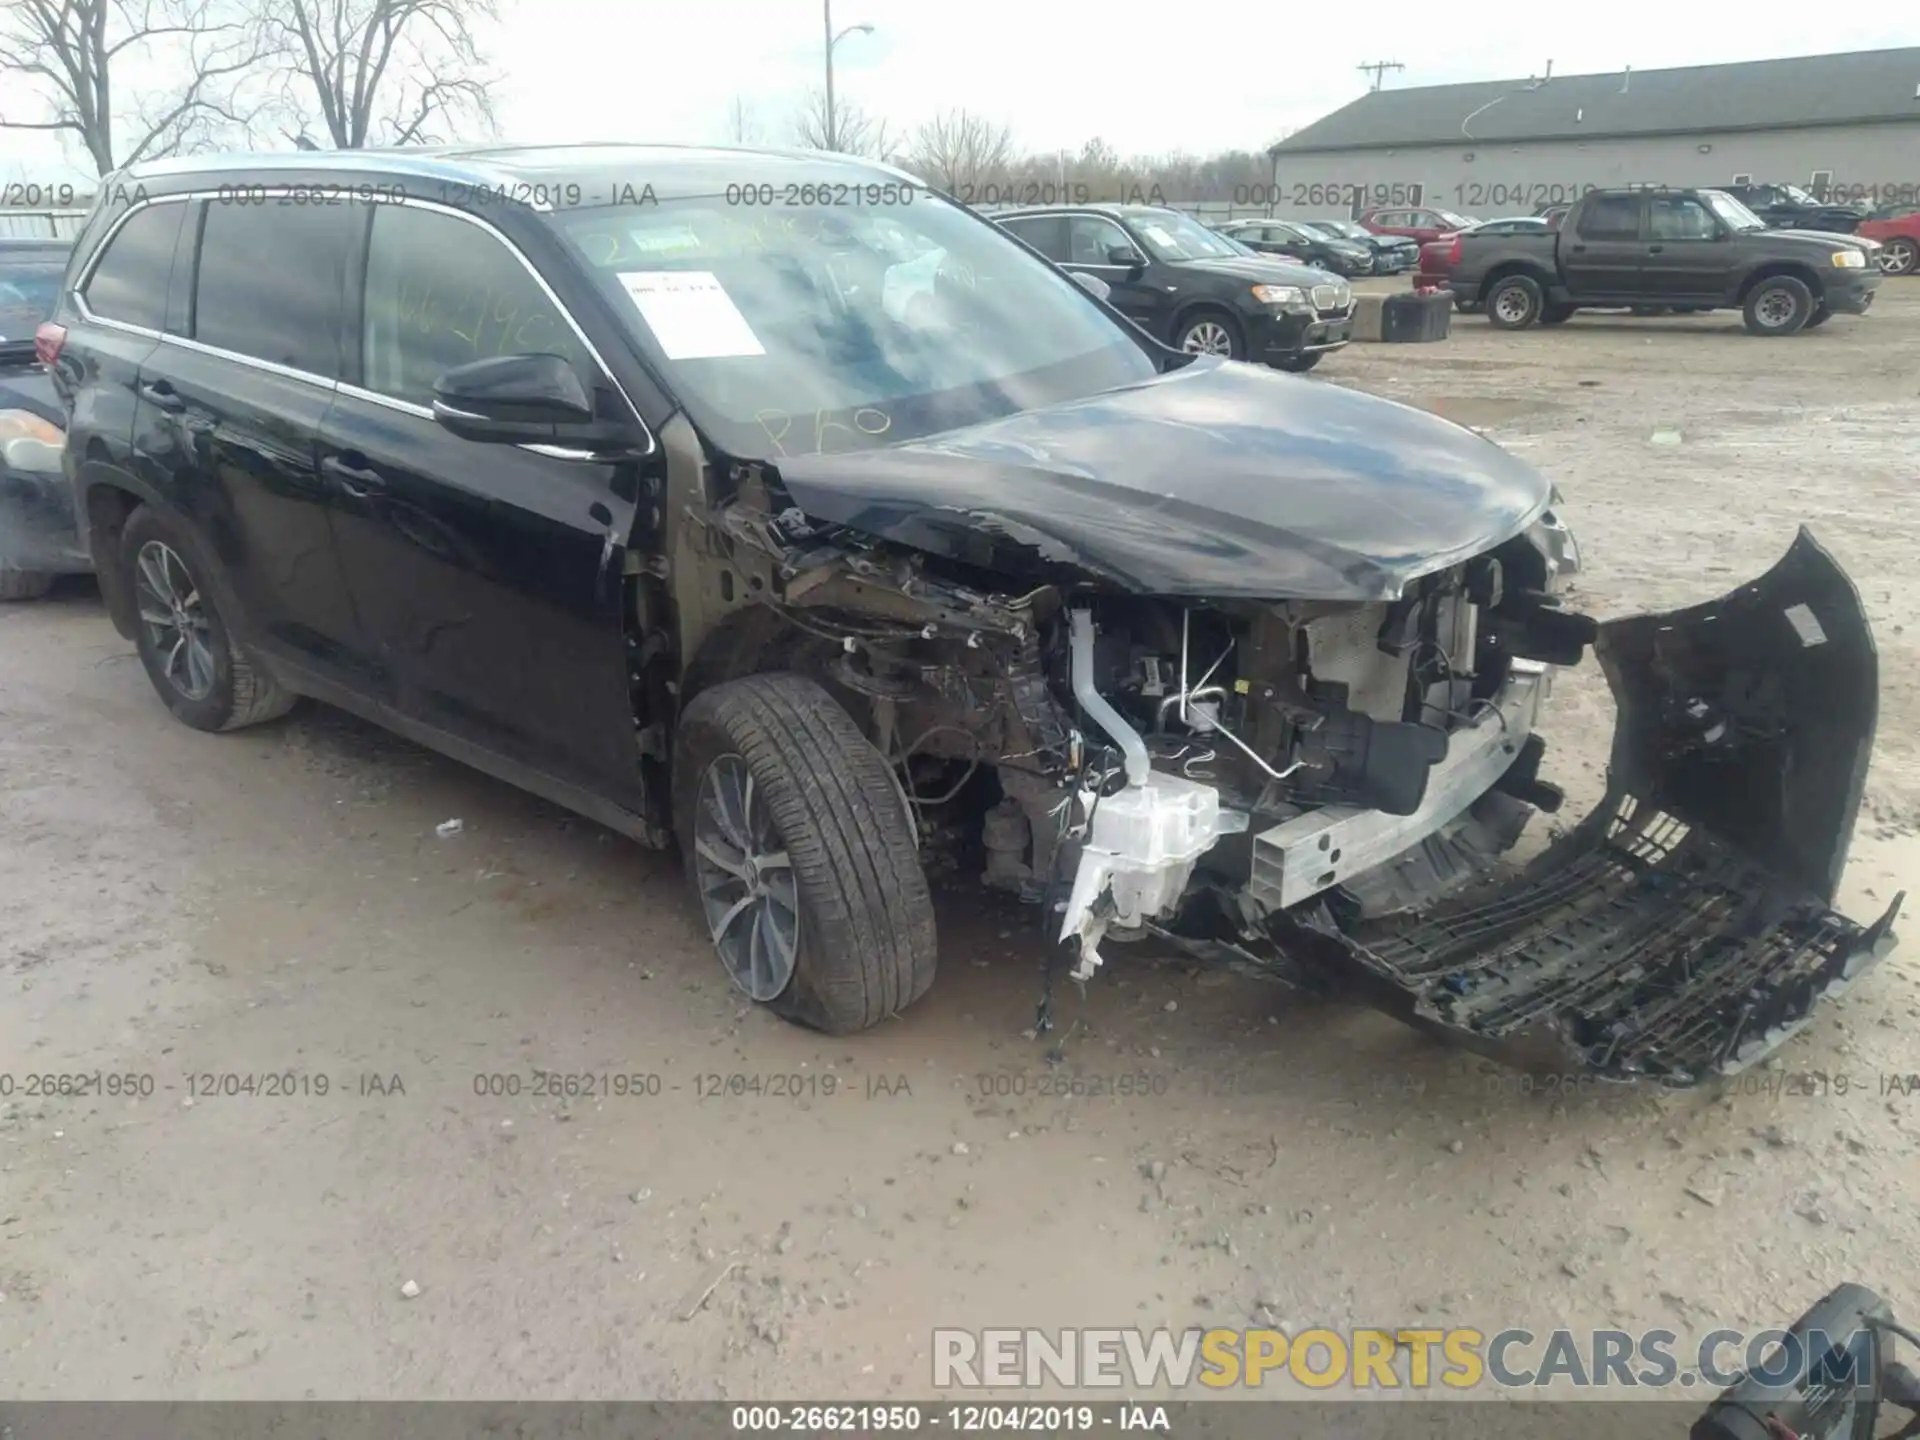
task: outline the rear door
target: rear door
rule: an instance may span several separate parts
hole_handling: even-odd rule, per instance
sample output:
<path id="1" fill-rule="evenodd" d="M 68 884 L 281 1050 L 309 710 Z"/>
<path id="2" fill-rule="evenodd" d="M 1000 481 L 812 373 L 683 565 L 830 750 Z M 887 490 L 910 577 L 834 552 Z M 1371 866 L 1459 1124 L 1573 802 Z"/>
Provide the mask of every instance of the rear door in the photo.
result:
<path id="1" fill-rule="evenodd" d="M 135 475 L 144 471 L 135 450 L 142 365 L 158 344 L 167 316 L 169 287 L 189 203 L 177 200 L 145 204 L 127 214 L 109 233 L 101 248 L 78 277 L 77 298 L 63 303 L 59 315 L 70 327 L 56 369 L 56 386 L 72 408 L 68 428 L 82 455 L 103 453 L 107 463 Z"/>
<path id="2" fill-rule="evenodd" d="M 144 368 L 141 400 L 150 438 L 144 443 L 175 504 L 210 544 L 243 612 L 232 618 L 255 645 L 313 677 L 364 689 L 380 684 L 343 580 L 329 522 L 330 497 L 316 470 L 317 427 L 337 384 L 346 261 L 355 228 L 356 206 L 296 206 L 269 192 L 238 187 L 245 197 L 196 201 L 188 218 L 188 307 Z"/>
<path id="3" fill-rule="evenodd" d="M 1640 298 L 1641 275 L 1648 255 L 1648 242 L 1643 238 L 1644 204 L 1641 193 L 1591 195 L 1583 204 L 1573 229 L 1560 231 L 1557 247 L 1562 273 L 1576 300 L 1582 303 L 1613 301 L 1630 302 Z"/>
<path id="4" fill-rule="evenodd" d="M 506 354 L 552 353 L 570 361 L 604 417 L 634 417 L 582 333 L 529 263 L 491 223 L 450 208 L 405 202 L 374 204 L 356 272 L 359 315 L 349 321 L 348 377 L 320 428 L 320 469 L 337 498 L 336 531 L 352 594 L 397 684 L 400 709 L 456 755 L 464 744 L 638 812 L 644 808 L 622 612 L 623 568 L 640 485 L 634 464 L 458 438 L 432 419 L 433 382 L 454 365 Z"/>

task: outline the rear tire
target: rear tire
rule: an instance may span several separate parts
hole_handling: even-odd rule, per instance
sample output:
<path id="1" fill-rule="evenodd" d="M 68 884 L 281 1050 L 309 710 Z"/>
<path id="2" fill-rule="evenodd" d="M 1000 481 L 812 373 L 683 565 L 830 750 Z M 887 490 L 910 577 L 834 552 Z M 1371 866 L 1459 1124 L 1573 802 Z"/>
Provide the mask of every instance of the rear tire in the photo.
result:
<path id="1" fill-rule="evenodd" d="M 1505 330 L 1518 330 L 1530 327 L 1541 318 L 1544 308 L 1544 297 L 1539 283 L 1527 275 L 1510 275 L 1501 279 L 1488 291 L 1484 302 L 1489 322 L 1493 327 Z"/>
<path id="2" fill-rule="evenodd" d="M 289 710 L 296 699 L 236 643 L 205 582 L 214 569 L 188 530 L 150 507 L 140 506 L 124 525 L 119 561 L 125 592 L 133 598 L 137 649 L 152 684 L 175 717 L 193 728 L 212 732 L 239 729 L 279 717 Z"/>
<path id="3" fill-rule="evenodd" d="M 1817 307 L 1810 286 L 1791 275 L 1775 275 L 1763 279 L 1754 285 L 1746 298 L 1743 309 L 1745 326 L 1750 333 L 1775 339 L 1794 334 L 1807 327 Z"/>
<path id="4" fill-rule="evenodd" d="M 41 598 L 51 589 L 54 577 L 47 573 L 4 568 L 0 568 L 0 601 L 21 601 Z"/>
<path id="5" fill-rule="evenodd" d="M 723 964 L 738 989 L 789 1020 L 837 1035 L 866 1029 L 905 1009 L 931 987 L 938 957 L 935 918 L 910 819 L 889 765 L 825 688 L 794 673 L 766 673 L 701 691 L 683 714 L 675 744 L 673 809 L 689 880 Z"/>

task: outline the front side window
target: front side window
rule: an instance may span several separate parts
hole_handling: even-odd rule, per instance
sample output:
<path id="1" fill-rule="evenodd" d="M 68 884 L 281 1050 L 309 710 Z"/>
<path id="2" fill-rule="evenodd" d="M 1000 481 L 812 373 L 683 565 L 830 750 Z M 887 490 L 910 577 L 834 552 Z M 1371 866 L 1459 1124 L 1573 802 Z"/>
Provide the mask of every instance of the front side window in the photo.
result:
<path id="1" fill-rule="evenodd" d="M 1109 254 L 1116 246 L 1133 247 L 1125 232 L 1113 221 L 1097 216 L 1078 215 L 1070 217 L 1068 224 L 1069 263 L 1096 265 L 1111 265 Z"/>
<path id="2" fill-rule="evenodd" d="M 1131 227 L 1155 259 L 1170 262 L 1223 258 L 1242 252 L 1230 247 L 1230 242 L 1188 217 L 1172 211 L 1151 211 L 1130 216 Z"/>
<path id="3" fill-rule="evenodd" d="M 1712 240 L 1719 232 L 1718 227 L 1708 209 L 1701 201 L 1690 196 L 1654 196 L 1650 203 L 1649 226 L 1651 237 L 1656 240 Z"/>
<path id="4" fill-rule="evenodd" d="M 1133 332 L 1117 323 L 1062 271 L 1035 258 L 1000 229 L 937 195 L 915 190 L 910 201 L 862 199 L 857 187 L 846 204 L 731 206 L 722 194 L 673 197 L 642 205 L 570 210 L 549 216 L 641 349 L 709 439 L 735 457 L 760 458 L 882 446 L 1149 379 L 1160 368 Z M 1006 224 L 1023 228 L 1042 217 L 1066 227 L 1059 216 L 1014 218 Z M 903 233 L 917 253 L 902 260 Z"/>
<path id="5" fill-rule="evenodd" d="M 175 249 L 183 219 L 189 208 L 184 202 L 153 203 L 134 212 L 113 235 L 83 291 L 88 310 L 103 318 L 158 331 L 163 325 Z"/>
<path id="6" fill-rule="evenodd" d="M 334 381 L 340 374 L 339 342 L 346 260 L 365 213 L 354 206 L 286 206 L 215 200 L 206 204 L 196 275 L 192 335 L 201 343 Z"/>
<path id="7" fill-rule="evenodd" d="M 599 373 L 596 363 L 546 292 L 502 240 L 481 226 L 452 214 L 410 206 L 380 205 L 375 210 L 367 260 L 361 343 L 362 385 L 373 392 L 418 405 L 431 407 L 435 382 L 446 370 L 481 359 L 517 354 L 550 353 L 570 361 L 585 386 L 593 387 Z"/>

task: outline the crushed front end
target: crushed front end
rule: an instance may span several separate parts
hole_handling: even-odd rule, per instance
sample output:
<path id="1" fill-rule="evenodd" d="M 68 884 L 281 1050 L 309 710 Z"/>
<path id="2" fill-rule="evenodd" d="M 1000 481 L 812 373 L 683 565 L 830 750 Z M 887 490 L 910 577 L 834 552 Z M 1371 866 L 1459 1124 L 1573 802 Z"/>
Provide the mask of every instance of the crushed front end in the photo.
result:
<path id="1" fill-rule="evenodd" d="M 1121 941 L 1152 935 L 1365 1002 L 1472 1049 L 1520 1066 L 1686 1085 L 1739 1070 L 1776 1046 L 1891 948 L 1899 900 L 1864 929 L 1832 909 L 1876 728 L 1875 649 L 1852 583 L 1807 533 L 1769 574 L 1704 607 L 1602 623 L 1565 609 L 1560 591 L 1578 556 L 1551 506 L 1486 551 L 1417 575 L 1370 599 L 1213 599 L 1136 593 L 1031 532 L 974 515 L 983 537 L 975 554 L 931 555 L 789 506 L 775 477 L 748 472 L 733 500 L 713 513 L 699 548 L 741 576 L 739 615 L 719 617 L 737 666 L 778 662 L 817 674 L 894 764 L 929 867 L 969 874 L 1040 905 L 1061 966 L 1089 979 Z M 1591 650 L 1606 673 L 1619 711 L 1606 792 L 1599 806 L 1523 868 L 1505 860 L 1535 810 L 1559 811 L 1538 727 L 1556 668 L 1580 664 Z M 1001 560 L 1012 546 L 1032 564 L 1016 588 Z"/>

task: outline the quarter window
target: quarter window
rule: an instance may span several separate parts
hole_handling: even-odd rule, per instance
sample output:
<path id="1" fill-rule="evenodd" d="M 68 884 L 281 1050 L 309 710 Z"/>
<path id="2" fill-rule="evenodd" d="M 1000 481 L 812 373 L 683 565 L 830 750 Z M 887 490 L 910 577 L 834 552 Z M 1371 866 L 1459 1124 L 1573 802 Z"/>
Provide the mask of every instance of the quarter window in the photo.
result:
<path id="1" fill-rule="evenodd" d="M 345 260 L 358 225 L 365 223 L 365 212 L 354 206 L 278 206 L 271 199 L 264 205 L 215 200 L 206 205 L 196 276 L 193 337 L 202 343 L 333 381 L 339 376 Z"/>
<path id="2" fill-rule="evenodd" d="M 367 263 L 361 349 L 363 386 L 377 393 L 423 406 L 432 405 L 435 380 L 448 369 L 478 360 L 514 354 L 550 353 L 570 361 L 585 386 L 594 386 L 599 370 L 562 314 L 514 253 L 486 229 L 451 214 L 408 206 L 381 205 L 375 209 Z"/>
<path id="3" fill-rule="evenodd" d="M 183 202 L 149 204 L 131 215 L 114 235 L 83 290 L 88 310 L 102 318 L 159 331 L 164 321 L 174 253 L 183 218 L 189 207 Z"/>

